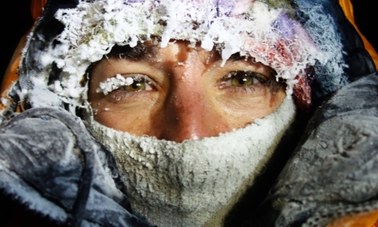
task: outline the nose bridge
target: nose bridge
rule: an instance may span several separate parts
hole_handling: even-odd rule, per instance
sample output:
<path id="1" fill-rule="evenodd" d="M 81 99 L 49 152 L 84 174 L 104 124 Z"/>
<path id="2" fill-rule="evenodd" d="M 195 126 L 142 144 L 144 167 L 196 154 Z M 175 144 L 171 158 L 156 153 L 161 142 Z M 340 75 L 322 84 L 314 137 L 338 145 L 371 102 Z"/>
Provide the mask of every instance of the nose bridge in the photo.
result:
<path id="1" fill-rule="evenodd" d="M 190 54 L 184 63 L 185 64 L 179 63 L 172 71 L 172 86 L 166 101 L 166 117 L 167 127 L 164 134 L 165 139 L 181 142 L 186 139 L 194 139 L 208 136 L 212 133 L 205 123 L 208 115 L 208 102 L 202 85 L 201 87 L 201 82 L 203 71 L 203 66 L 201 69 L 201 63 L 195 54 Z"/>
<path id="2" fill-rule="evenodd" d="M 176 116 L 177 123 L 181 124 L 185 124 L 188 129 L 191 125 L 195 125 L 204 118 L 205 105 L 204 103 L 205 101 L 203 95 L 199 92 L 193 89 L 183 88 L 181 89 L 177 88 L 172 94 L 170 98 L 169 104 L 171 107 L 172 114 Z M 189 87 L 191 85 L 184 85 Z M 184 86 L 179 86 L 180 88 Z"/>

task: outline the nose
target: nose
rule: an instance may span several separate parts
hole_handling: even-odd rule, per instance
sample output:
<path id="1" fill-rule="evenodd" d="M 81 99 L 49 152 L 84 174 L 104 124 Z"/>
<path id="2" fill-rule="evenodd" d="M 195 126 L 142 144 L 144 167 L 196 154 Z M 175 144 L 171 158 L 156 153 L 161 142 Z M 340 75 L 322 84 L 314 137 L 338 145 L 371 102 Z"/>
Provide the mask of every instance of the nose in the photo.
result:
<path id="1" fill-rule="evenodd" d="M 186 89 L 181 86 L 177 86 L 177 89 L 171 93 L 166 103 L 164 119 L 165 124 L 161 137 L 164 139 L 177 142 L 181 142 L 185 140 L 194 139 L 200 139 L 206 137 L 215 136 L 227 130 L 223 125 L 223 121 L 213 106 L 209 102 L 207 97 L 202 93 Z"/>
<path id="2" fill-rule="evenodd" d="M 201 94 L 192 92 L 185 95 L 181 93 L 185 92 L 181 90 L 172 93 L 166 104 L 165 121 L 166 126 L 163 132 L 162 138 L 169 140 L 179 142 L 190 139 L 198 139 L 214 135 L 218 133 L 211 126 L 211 122 L 208 122 L 209 115 L 211 115 L 209 111 L 211 108 L 207 106 Z"/>
<path id="3" fill-rule="evenodd" d="M 188 55 L 184 65 L 180 64 L 174 68 L 171 83 L 171 88 L 167 95 L 164 106 L 164 125 L 164 129 L 161 135 L 162 138 L 172 141 L 181 142 L 190 139 L 199 139 L 205 137 L 214 136 L 226 130 L 222 125 L 222 119 L 221 115 L 217 109 L 212 103 L 211 94 L 208 89 L 208 85 L 204 79 L 203 74 L 205 67 L 199 56 L 194 53 Z"/>

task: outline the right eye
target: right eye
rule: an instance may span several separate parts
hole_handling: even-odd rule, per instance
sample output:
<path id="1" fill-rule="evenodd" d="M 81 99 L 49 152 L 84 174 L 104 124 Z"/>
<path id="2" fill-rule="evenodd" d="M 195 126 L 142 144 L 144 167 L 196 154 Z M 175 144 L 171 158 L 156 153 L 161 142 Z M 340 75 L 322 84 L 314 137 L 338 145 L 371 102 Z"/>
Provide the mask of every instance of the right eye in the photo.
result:
<path id="1" fill-rule="evenodd" d="M 153 89 L 151 83 L 146 78 L 142 77 L 132 77 L 132 81 L 133 80 L 131 84 L 125 85 L 119 88 L 120 89 L 121 89 L 128 92 L 134 92 L 149 91 Z"/>
<path id="2" fill-rule="evenodd" d="M 152 80 L 147 76 L 143 74 L 124 74 L 126 75 L 117 74 L 116 76 L 108 78 L 108 79 L 103 82 L 100 83 L 99 86 L 96 91 L 101 92 L 105 95 L 110 94 L 108 93 L 120 92 L 133 93 L 146 91 L 150 91 L 154 90 L 154 84 Z"/>
<path id="3" fill-rule="evenodd" d="M 264 83 L 267 79 L 262 75 L 258 73 L 250 71 L 233 71 L 228 74 L 223 80 L 224 84 L 222 85 L 226 86 L 228 82 L 229 84 L 228 86 L 238 87 L 242 87 L 244 88 L 253 86 L 257 84 L 258 83 Z"/>

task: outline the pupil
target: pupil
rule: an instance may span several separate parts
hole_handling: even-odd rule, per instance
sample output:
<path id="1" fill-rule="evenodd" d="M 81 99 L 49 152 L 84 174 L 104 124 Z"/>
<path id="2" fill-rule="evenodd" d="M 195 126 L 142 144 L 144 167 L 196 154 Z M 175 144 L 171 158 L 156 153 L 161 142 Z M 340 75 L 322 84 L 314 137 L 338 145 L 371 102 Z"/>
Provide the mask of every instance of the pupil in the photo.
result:
<path id="1" fill-rule="evenodd" d="M 235 83 L 239 86 L 243 86 L 250 85 L 251 83 L 251 78 L 245 74 L 241 74 L 243 75 L 239 75 L 234 79 L 236 80 Z"/>
<path id="2" fill-rule="evenodd" d="M 243 77 L 244 78 L 240 78 L 239 81 L 240 84 L 243 85 L 246 83 L 247 83 L 247 78 Z"/>
<path id="3" fill-rule="evenodd" d="M 139 89 L 141 87 L 141 83 L 140 82 L 136 82 L 132 84 L 132 88 L 135 89 Z"/>
<path id="4" fill-rule="evenodd" d="M 130 85 L 130 89 L 135 91 L 139 91 L 144 89 L 145 87 L 145 81 L 143 79 L 139 78 L 135 78 L 133 83 Z"/>

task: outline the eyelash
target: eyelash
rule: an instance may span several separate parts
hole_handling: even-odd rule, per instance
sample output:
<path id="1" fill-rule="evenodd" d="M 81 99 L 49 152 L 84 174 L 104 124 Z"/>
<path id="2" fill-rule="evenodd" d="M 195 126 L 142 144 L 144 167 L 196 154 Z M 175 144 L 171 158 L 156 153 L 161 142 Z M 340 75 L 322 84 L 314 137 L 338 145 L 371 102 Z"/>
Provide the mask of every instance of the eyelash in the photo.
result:
<path id="1" fill-rule="evenodd" d="M 233 71 L 231 72 L 230 72 L 220 80 L 219 84 L 219 88 L 222 89 L 229 89 L 233 92 L 247 92 L 245 93 L 253 92 L 258 88 L 262 86 L 266 86 L 270 80 L 271 79 L 259 73 L 251 71 Z M 233 83 L 239 83 L 240 81 L 240 85 L 236 84 Z M 238 81 L 233 81 L 235 79 Z M 244 83 L 246 84 L 241 84 Z"/>
<path id="2" fill-rule="evenodd" d="M 157 89 L 154 83 L 147 75 L 141 74 L 129 74 L 123 75 L 117 74 L 116 76 L 109 79 L 103 84 L 113 86 L 109 91 L 103 92 L 105 96 L 110 95 L 111 98 L 119 101 L 125 98 L 128 98 L 140 94 L 140 92 L 147 92 L 152 91 Z M 224 90 L 235 93 L 241 93 L 241 92 L 249 94 L 255 92 L 259 89 L 269 87 L 273 84 L 278 84 L 270 77 L 268 78 L 262 74 L 252 71 L 232 71 L 220 79 L 219 85 L 219 89 Z M 133 80 L 132 83 L 125 85 L 120 84 L 116 85 L 112 84 L 114 80 L 119 83 L 126 80 L 128 80 L 131 78 Z M 133 88 L 131 87 L 137 83 L 143 83 L 141 85 L 146 87 L 138 90 L 140 88 Z"/>
<path id="3" fill-rule="evenodd" d="M 113 97 L 117 97 L 118 100 L 120 96 L 122 98 L 124 98 L 122 97 L 136 95 L 140 92 L 147 92 L 155 90 L 155 86 L 153 81 L 147 76 L 142 74 L 127 74 L 125 75 L 121 75 L 125 80 L 129 80 L 132 79 L 131 83 L 115 86 L 108 93 Z M 142 84 L 142 88 L 140 89 L 138 84 Z M 104 93 L 106 97 L 107 94 Z"/>

